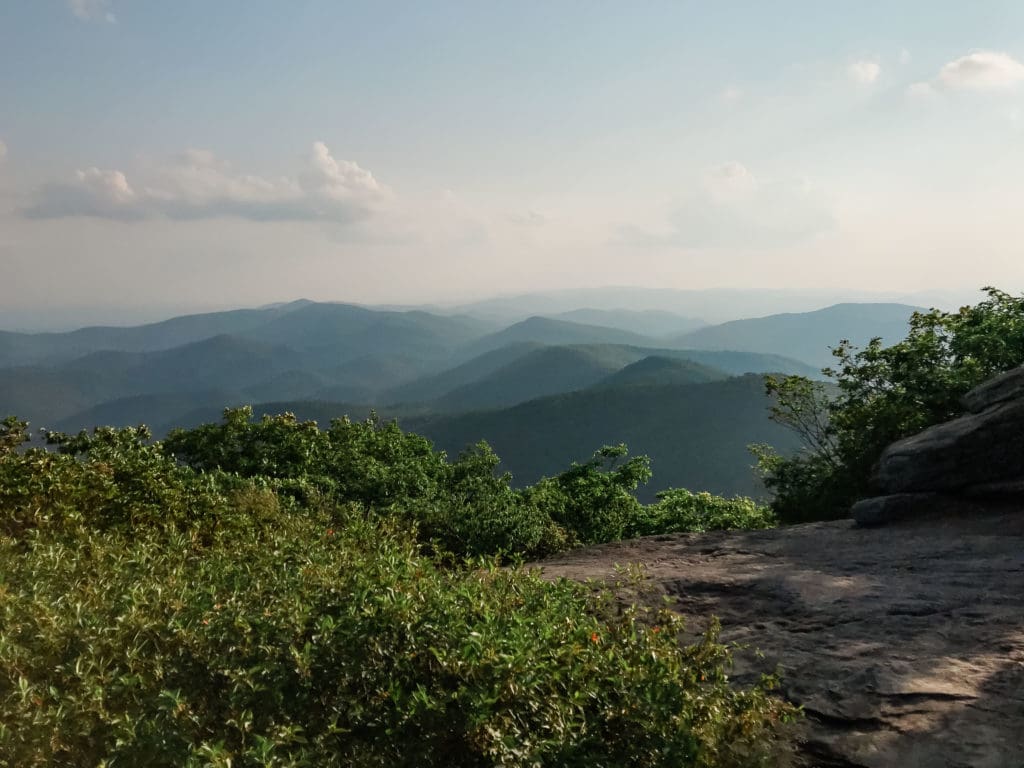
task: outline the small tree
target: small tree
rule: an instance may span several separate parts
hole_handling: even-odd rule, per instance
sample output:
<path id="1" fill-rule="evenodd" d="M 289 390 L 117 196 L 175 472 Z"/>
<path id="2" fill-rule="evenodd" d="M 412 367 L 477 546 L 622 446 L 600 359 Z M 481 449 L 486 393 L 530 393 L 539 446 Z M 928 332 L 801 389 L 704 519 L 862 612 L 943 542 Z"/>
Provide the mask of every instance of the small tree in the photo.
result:
<path id="1" fill-rule="evenodd" d="M 624 444 L 605 446 L 598 450 L 591 459 L 583 463 L 573 463 L 569 469 L 555 477 L 542 480 L 525 492 L 527 500 L 546 512 L 554 522 L 563 528 L 573 542 L 587 544 L 619 540 L 641 514 L 642 508 L 635 495 L 637 487 L 651 478 L 648 456 L 627 457 L 629 451 Z"/>
<path id="2" fill-rule="evenodd" d="M 886 445 L 963 413 L 960 400 L 966 392 L 994 375 L 1024 363 L 1024 298 L 989 287 L 986 300 L 951 313 L 934 309 L 912 314 L 906 339 L 886 347 L 876 337 L 860 350 L 844 340 L 833 351 L 837 365 L 822 372 L 835 380 L 836 396 L 828 400 L 824 386 L 801 377 L 768 378 L 767 391 L 775 400 L 771 416 L 776 421 L 797 431 L 804 440 L 805 450 L 791 458 L 782 458 L 762 448 L 757 449 L 766 485 L 775 492 L 774 510 L 786 522 L 844 517 L 853 501 L 871 492 L 870 481 L 873 468 Z"/>

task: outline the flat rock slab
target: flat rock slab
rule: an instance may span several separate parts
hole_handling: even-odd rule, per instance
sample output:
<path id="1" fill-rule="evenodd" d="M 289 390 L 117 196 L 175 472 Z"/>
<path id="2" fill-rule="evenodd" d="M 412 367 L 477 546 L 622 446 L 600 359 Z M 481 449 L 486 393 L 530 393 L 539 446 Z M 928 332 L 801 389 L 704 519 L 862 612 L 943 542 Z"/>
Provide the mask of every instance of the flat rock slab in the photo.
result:
<path id="1" fill-rule="evenodd" d="M 999 768 L 1024 765 L 1024 510 L 1003 507 L 968 518 L 954 516 L 899 522 L 883 528 L 860 528 L 847 521 L 803 525 L 766 531 L 658 536 L 575 551 L 540 563 L 546 578 L 613 579 L 615 564 L 643 563 L 659 592 L 670 594 L 696 634 L 714 614 L 721 620 L 723 641 L 749 646 L 736 654 L 735 680 L 750 683 L 761 671 L 781 670 L 783 696 L 804 707 L 807 717 L 801 728 L 800 766 Z"/>

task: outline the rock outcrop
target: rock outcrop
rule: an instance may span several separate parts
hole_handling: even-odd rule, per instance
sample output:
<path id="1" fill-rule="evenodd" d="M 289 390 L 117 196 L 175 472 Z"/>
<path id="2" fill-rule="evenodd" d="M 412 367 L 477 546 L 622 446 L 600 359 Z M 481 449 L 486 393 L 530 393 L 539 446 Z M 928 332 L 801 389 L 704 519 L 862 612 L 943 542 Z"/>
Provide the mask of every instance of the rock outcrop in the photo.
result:
<path id="1" fill-rule="evenodd" d="M 936 513 L 957 509 L 969 512 L 978 508 L 978 500 L 994 497 L 1024 498 L 1024 369 L 1024 365 L 982 384 L 962 398 L 967 414 L 948 422 L 934 426 L 889 446 L 882 454 L 873 480 L 880 495 L 854 504 L 851 514 L 861 525 L 877 525 L 924 513 Z"/>
<path id="2" fill-rule="evenodd" d="M 952 514 L 909 519 L 879 528 L 858 527 L 847 521 L 808 524 L 765 531 L 657 536 L 570 552 L 540 564 L 547 577 L 615 579 L 614 564 L 644 563 L 659 596 L 668 594 L 696 634 L 713 615 L 720 618 L 723 640 L 747 646 L 737 653 L 733 678 L 745 683 L 779 666 L 784 697 L 803 707 L 806 717 L 800 726 L 797 765 L 838 768 L 1019 768 L 1024 762 L 1024 505 L 988 505 L 972 515 Z"/>
<path id="3" fill-rule="evenodd" d="M 797 765 L 830 768 L 1018 768 L 1024 764 L 1024 366 L 983 384 L 964 398 L 965 415 L 893 444 L 882 455 L 875 480 L 881 495 L 853 506 L 857 526 L 848 521 L 808 524 L 766 531 L 658 536 L 571 552 L 541 564 L 546 577 L 614 579 L 614 565 L 641 562 L 662 595 L 670 595 L 696 635 L 714 615 L 720 618 L 723 641 L 738 643 L 736 676 L 744 683 L 779 667 L 783 696 L 804 708 Z"/>

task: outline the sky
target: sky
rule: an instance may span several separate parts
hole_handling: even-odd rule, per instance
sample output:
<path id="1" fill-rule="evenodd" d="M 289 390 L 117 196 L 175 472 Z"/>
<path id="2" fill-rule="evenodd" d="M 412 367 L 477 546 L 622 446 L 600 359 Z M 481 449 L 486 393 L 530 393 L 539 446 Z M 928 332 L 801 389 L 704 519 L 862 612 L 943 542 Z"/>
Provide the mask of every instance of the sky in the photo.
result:
<path id="1" fill-rule="evenodd" d="M 967 290 L 990 284 L 1019 293 L 1024 287 L 1024 2 L 979 0 L 616 2 L 422 2 L 134 0 L 8 0 L 0 4 L 0 307 L 7 315 L 102 309 L 109 312 L 248 306 L 300 298 L 381 303 L 456 302 L 525 291 L 617 285 L 686 288 L 888 291 Z"/>

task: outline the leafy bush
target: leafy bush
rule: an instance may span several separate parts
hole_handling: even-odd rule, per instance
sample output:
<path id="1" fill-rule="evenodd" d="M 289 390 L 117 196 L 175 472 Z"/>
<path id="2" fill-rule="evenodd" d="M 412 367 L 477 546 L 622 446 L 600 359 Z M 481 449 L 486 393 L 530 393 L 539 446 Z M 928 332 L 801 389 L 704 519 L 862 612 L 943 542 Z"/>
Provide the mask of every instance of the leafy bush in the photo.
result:
<path id="1" fill-rule="evenodd" d="M 861 350 L 842 340 L 834 351 L 838 365 L 823 372 L 836 380 L 834 397 L 824 386 L 801 377 L 768 378 L 768 391 L 775 399 L 772 418 L 797 430 L 805 442 L 805 452 L 786 459 L 761 448 L 760 456 L 766 484 L 775 494 L 773 509 L 786 522 L 844 517 L 855 500 L 871 493 L 871 470 L 888 444 L 963 413 L 960 399 L 971 389 L 996 374 L 1024 363 L 1024 298 L 987 287 L 988 299 L 955 312 L 929 311 L 912 315 L 906 340 L 886 347 L 876 338 Z"/>
<path id="2" fill-rule="evenodd" d="M 570 468 L 556 477 L 543 479 L 525 493 L 526 500 L 542 510 L 565 531 L 571 544 L 588 544 L 614 541 L 623 538 L 630 526 L 642 514 L 642 506 L 634 494 L 637 487 L 651 477 L 648 457 L 642 456 L 625 459 L 628 453 L 625 445 L 604 447 L 595 453 L 592 459 L 583 463 L 573 463 Z"/>
<path id="3" fill-rule="evenodd" d="M 65 454 L 0 452 L 0 557 L 6 565 L 0 577 L 0 764 L 14 766 L 145 765 L 149 766 L 632 765 L 748 766 L 774 764 L 790 708 L 770 695 L 771 679 L 743 691 L 727 683 L 728 653 L 712 631 L 696 645 L 679 647 L 680 620 L 667 612 L 619 611 L 610 593 L 567 582 L 550 583 L 521 568 L 499 569 L 485 561 L 443 566 L 425 555 L 401 515 L 275 489 L 292 478 L 240 477 L 179 466 L 135 430 L 102 432 L 90 439 L 58 439 Z M 479 474 L 465 463 L 466 476 L 452 486 L 470 494 Z M 494 460 L 480 451 L 466 460 L 487 465 Z"/>
<path id="4" fill-rule="evenodd" d="M 91 435 L 84 433 L 74 436 L 51 433 L 47 440 L 59 450 L 55 452 L 35 448 L 21 453 L 13 451 L 0 454 L 0 533 L 16 537 L 28 530 L 104 529 L 124 525 L 186 525 L 192 528 L 202 525 L 210 530 L 217 525 L 218 507 L 226 502 L 226 494 L 242 486 L 237 479 L 220 473 L 198 474 L 180 466 L 157 445 L 148 443 L 150 435 L 146 427 L 121 429 L 99 428 Z"/>
<path id="5" fill-rule="evenodd" d="M 225 410 L 221 424 L 209 424 L 188 430 L 174 430 L 165 441 L 165 449 L 195 469 L 224 471 L 246 477 L 263 477 L 301 481 L 340 502 L 357 502 L 378 507 L 433 496 L 451 471 L 443 454 L 434 451 L 429 441 L 418 435 L 402 432 L 394 422 L 382 423 L 375 414 L 360 423 L 344 418 L 334 419 L 326 430 L 320 430 L 314 421 L 299 422 L 293 414 L 266 415 L 254 422 L 251 406 Z"/>
<path id="6" fill-rule="evenodd" d="M 511 476 L 495 474 L 500 460 L 487 443 L 481 443 L 462 454 L 452 466 L 446 486 L 432 498 L 409 503 L 401 507 L 411 523 L 417 526 L 422 538 L 438 544 L 447 552 L 472 556 L 502 553 L 538 556 L 566 548 L 566 534 L 544 511 L 510 486 Z"/>
<path id="7" fill-rule="evenodd" d="M 706 492 L 696 493 L 683 489 L 672 489 L 658 493 L 658 503 L 647 507 L 629 534 L 634 536 L 684 532 L 703 532 L 717 530 L 753 530 L 773 527 L 777 523 L 771 509 L 747 498 L 725 499 Z"/>
<path id="8" fill-rule="evenodd" d="M 254 420 L 251 408 L 226 409 L 223 422 L 171 433 L 163 448 L 196 470 L 232 473 L 245 478 L 266 478 L 276 482 L 275 487 L 301 500 L 311 493 L 337 504 L 355 503 L 399 517 L 419 529 L 421 540 L 456 556 L 504 554 L 538 557 L 573 546 L 614 541 L 641 531 L 702 530 L 710 527 L 739 527 L 743 512 L 733 515 L 733 525 L 672 513 L 662 503 L 648 510 L 636 499 L 635 490 L 652 476 L 647 457 L 629 457 L 626 445 L 603 447 L 589 460 L 521 491 L 513 490 L 509 474 L 498 474 L 499 459 L 486 443 L 480 443 L 451 462 L 422 437 L 402 432 L 394 422 L 383 424 L 374 416 L 360 423 L 338 418 L 324 431 L 313 422 L 299 422 L 291 413 Z M 710 514 L 731 514 L 710 511 L 715 503 L 706 493 L 699 498 Z M 664 516 L 664 523 L 651 522 Z"/>

